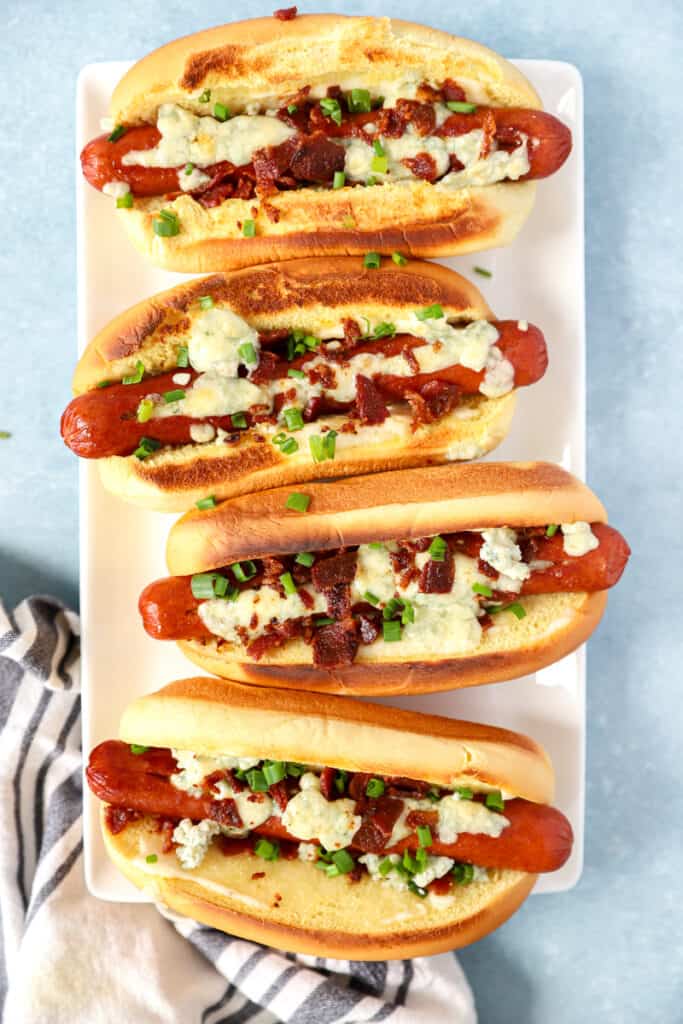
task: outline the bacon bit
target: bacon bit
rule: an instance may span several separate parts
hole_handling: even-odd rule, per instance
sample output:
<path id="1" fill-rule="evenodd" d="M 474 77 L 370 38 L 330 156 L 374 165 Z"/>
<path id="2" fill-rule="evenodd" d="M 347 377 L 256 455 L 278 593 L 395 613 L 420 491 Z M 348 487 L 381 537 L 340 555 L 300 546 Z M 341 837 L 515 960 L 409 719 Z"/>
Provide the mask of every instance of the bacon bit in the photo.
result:
<path id="1" fill-rule="evenodd" d="M 455 154 L 450 154 L 449 161 L 449 170 L 453 172 L 464 170 L 465 166 L 458 158 Z"/>
<path id="2" fill-rule="evenodd" d="M 388 408 L 379 390 L 371 379 L 359 373 L 356 377 L 356 387 L 357 393 L 356 406 L 359 419 L 364 424 L 381 424 L 386 420 L 388 413 Z"/>
<path id="3" fill-rule="evenodd" d="M 485 632 L 493 626 L 493 620 L 492 616 L 488 614 L 485 614 L 478 619 L 479 623 L 483 632 Z"/>
<path id="4" fill-rule="evenodd" d="M 360 339 L 362 335 L 360 327 L 356 320 L 349 318 L 344 318 L 342 322 L 344 334 L 345 347 L 350 348 L 354 347 Z"/>
<path id="5" fill-rule="evenodd" d="M 428 891 L 438 895 L 446 895 L 452 887 L 453 883 L 453 876 L 450 872 L 440 878 L 433 880 L 428 886 Z"/>
<path id="6" fill-rule="evenodd" d="M 343 100 L 343 92 L 341 88 L 338 84 L 334 84 L 336 85 L 331 85 L 327 88 L 326 95 L 329 98 L 333 98 L 339 100 Z"/>
<path id="7" fill-rule="evenodd" d="M 307 590 L 302 589 L 298 593 L 301 600 L 305 607 L 310 610 L 313 608 L 315 602 L 312 594 Z"/>
<path id="8" fill-rule="evenodd" d="M 432 156 L 426 152 L 417 154 L 414 158 L 405 158 L 401 161 L 417 178 L 431 182 L 435 181 L 438 174 L 436 162 Z"/>
<path id="9" fill-rule="evenodd" d="M 337 584 L 351 584 L 355 576 L 357 561 L 357 551 L 341 551 L 329 557 L 316 561 L 312 568 L 312 578 L 314 586 L 319 590 L 324 591 Z"/>
<path id="10" fill-rule="evenodd" d="M 203 779 L 204 787 L 208 787 L 210 789 L 214 788 L 219 781 L 225 780 L 227 774 L 225 770 L 216 770 Z"/>
<path id="11" fill-rule="evenodd" d="M 401 351 L 401 354 L 407 363 L 412 372 L 415 374 L 419 373 L 420 367 L 416 357 L 412 348 L 406 345 Z"/>
<path id="12" fill-rule="evenodd" d="M 269 792 L 271 796 L 282 812 L 286 809 L 289 799 L 287 787 L 283 779 L 282 780 L 269 786 Z"/>
<path id="13" fill-rule="evenodd" d="M 421 388 L 419 393 L 414 391 L 406 391 L 405 396 L 411 407 L 413 414 L 413 430 L 426 423 L 430 423 L 441 418 L 453 409 L 457 403 L 459 395 L 459 390 L 456 385 L 438 380 L 429 382 Z"/>
<path id="14" fill-rule="evenodd" d="M 466 94 L 463 88 L 456 82 L 452 79 L 448 78 L 444 80 L 441 89 L 445 101 L 449 101 L 462 102 L 466 101 Z"/>
<path id="15" fill-rule="evenodd" d="M 283 595 L 283 591 L 279 578 L 285 571 L 285 565 L 283 561 L 274 557 L 267 556 L 262 559 L 263 569 L 263 584 L 274 587 Z"/>
<path id="16" fill-rule="evenodd" d="M 343 170 L 345 161 L 345 151 L 343 147 L 324 137 L 322 134 L 315 134 L 300 143 L 291 160 L 291 171 L 297 181 L 320 183 L 328 182 L 333 179 L 335 172 Z"/>
<path id="17" fill-rule="evenodd" d="M 356 426 L 354 425 L 352 421 L 347 421 L 340 427 L 340 432 L 345 433 L 356 434 L 357 432 Z"/>
<path id="18" fill-rule="evenodd" d="M 490 567 L 489 563 L 480 558 L 479 557 L 478 564 L 478 568 L 481 573 L 492 579 L 497 579 L 499 572 L 491 566 Z"/>
<path id="19" fill-rule="evenodd" d="M 403 809 L 403 800 L 388 796 L 383 796 L 375 800 L 371 800 L 363 810 L 361 825 L 354 837 L 354 845 L 367 852 L 374 853 L 379 853 L 385 848 L 394 826 Z"/>
<path id="20" fill-rule="evenodd" d="M 416 810 L 412 810 L 406 817 L 406 825 L 410 828 L 415 830 L 420 826 L 427 826 L 432 829 L 436 829 L 438 822 L 438 811 Z"/>
<path id="21" fill-rule="evenodd" d="M 320 791 L 324 798 L 329 801 L 334 799 L 337 794 L 335 785 L 336 769 L 329 767 L 324 767 L 320 777 Z"/>
<path id="22" fill-rule="evenodd" d="M 297 15 L 297 9 L 296 5 L 291 7 L 274 11 L 273 17 L 279 20 L 286 21 L 293 20 Z"/>
<path id="23" fill-rule="evenodd" d="M 282 646 L 289 640 L 300 635 L 305 639 L 310 628 L 310 619 L 306 618 L 293 619 L 280 623 L 268 624 L 266 632 L 246 645 L 248 655 L 258 661 L 267 653 L 274 648 Z"/>
<path id="24" fill-rule="evenodd" d="M 373 615 L 364 609 L 367 607 L 371 608 L 373 606 L 363 606 L 364 610 L 356 615 L 359 627 L 360 640 L 364 644 L 370 644 L 374 642 L 378 639 L 380 632 L 380 625 L 381 613 L 376 609 L 372 608 Z"/>
<path id="25" fill-rule="evenodd" d="M 339 622 L 319 628 L 313 636 L 313 659 L 315 667 L 330 669 L 351 665 L 355 657 L 359 644 L 356 623 L 352 620 L 348 622 Z"/>
<path id="26" fill-rule="evenodd" d="M 259 616 L 255 611 L 250 618 L 249 627 L 250 630 L 254 631 L 257 627 L 259 623 Z"/>
<path id="27" fill-rule="evenodd" d="M 351 607 L 351 598 L 350 585 L 345 583 L 339 583 L 324 591 L 327 601 L 327 610 L 329 617 L 339 621 L 347 619 L 350 613 Z"/>
<path id="28" fill-rule="evenodd" d="M 438 593 L 443 594 L 450 593 L 453 585 L 455 571 L 454 560 L 450 550 L 447 550 L 443 561 L 435 561 L 430 559 L 423 567 L 419 584 L 420 591 L 424 593 Z"/>
<path id="29" fill-rule="evenodd" d="M 286 341 L 290 333 L 289 329 L 285 328 L 278 328 L 280 329 L 262 330 L 258 332 L 259 345 L 267 347 L 276 344 L 276 343 Z"/>
<path id="30" fill-rule="evenodd" d="M 357 802 L 366 802 L 366 790 L 368 781 L 373 777 L 370 773 L 356 772 L 348 780 L 347 790 L 349 797 L 353 799 Z"/>
<path id="31" fill-rule="evenodd" d="M 141 812 L 128 809 L 114 807 L 110 805 L 106 807 L 105 816 L 105 820 L 108 830 L 112 835 L 116 835 L 123 831 L 129 824 L 140 819 L 142 816 Z"/>
<path id="32" fill-rule="evenodd" d="M 251 876 L 251 880 L 257 880 L 265 877 L 267 872 L 261 871 L 258 872 L 254 872 Z"/>
<path id="33" fill-rule="evenodd" d="M 246 787 L 245 783 L 238 779 L 233 769 L 227 769 L 224 773 L 231 787 L 235 793 L 241 793 Z"/>
<path id="34" fill-rule="evenodd" d="M 436 116 L 434 108 L 431 104 L 424 104 L 415 100 L 399 99 L 396 104 L 396 111 L 403 123 L 404 129 L 408 124 L 412 124 L 417 134 L 423 137 L 431 133 L 436 125 Z"/>
<path id="35" fill-rule="evenodd" d="M 418 87 L 416 91 L 416 98 L 422 102 L 432 103 L 440 101 L 443 99 L 443 91 L 431 86 L 427 83 L 423 82 Z"/>
<path id="36" fill-rule="evenodd" d="M 482 160 L 490 154 L 492 144 L 496 134 L 496 125 L 495 116 L 491 110 L 487 110 L 484 115 L 483 122 L 481 126 L 484 134 L 479 156 Z"/>
<path id="37" fill-rule="evenodd" d="M 419 798 L 424 796 L 431 788 L 431 784 L 424 781 L 416 780 L 405 777 L 397 777 L 385 776 L 384 779 L 386 786 L 386 794 L 394 796 Z"/>
<path id="38" fill-rule="evenodd" d="M 336 384 L 336 375 L 333 367 L 323 364 L 307 370 L 307 374 L 312 384 L 319 383 L 326 389 L 333 389 Z"/>
<path id="39" fill-rule="evenodd" d="M 244 853 L 249 853 L 253 852 L 253 840 L 249 837 L 230 837 L 223 835 L 219 835 L 216 840 L 221 853 L 225 856 L 235 856 Z"/>
<path id="40" fill-rule="evenodd" d="M 483 541 L 480 534 L 472 531 L 464 531 L 449 536 L 449 542 L 451 542 L 455 550 L 471 558 L 479 558 L 479 554 Z"/>
<path id="41" fill-rule="evenodd" d="M 230 798 L 220 800 L 211 802 L 209 809 L 209 817 L 222 826 L 240 829 L 244 827 L 242 819 L 238 811 L 235 800 Z"/>
<path id="42" fill-rule="evenodd" d="M 175 830 L 176 824 L 174 821 L 166 820 L 162 823 L 160 830 L 162 837 L 162 853 L 166 854 L 172 852 L 177 845 L 173 840 L 173 833 Z"/>

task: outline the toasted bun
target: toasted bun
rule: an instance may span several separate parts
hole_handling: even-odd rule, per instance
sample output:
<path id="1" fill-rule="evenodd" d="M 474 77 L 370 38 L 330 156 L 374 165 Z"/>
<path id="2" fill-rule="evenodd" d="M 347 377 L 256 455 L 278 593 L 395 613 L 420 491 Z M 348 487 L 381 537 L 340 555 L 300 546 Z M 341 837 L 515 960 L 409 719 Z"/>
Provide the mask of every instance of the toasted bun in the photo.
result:
<path id="1" fill-rule="evenodd" d="M 180 870 L 173 854 L 163 855 L 150 818 L 132 824 L 116 836 L 110 833 L 102 817 L 102 833 L 109 857 L 132 883 L 177 912 L 225 932 L 283 950 L 353 959 L 382 960 L 434 954 L 472 943 L 502 924 L 523 903 L 537 877 L 517 871 L 490 871 L 489 881 L 456 888 L 447 896 L 421 899 L 386 884 L 373 882 L 366 876 L 353 885 L 343 877 L 330 879 L 311 864 L 297 860 L 267 862 L 245 853 L 227 857 L 214 847 L 210 847 L 200 867 L 191 871 Z M 145 854 L 157 852 L 157 863 L 146 864 Z"/>
<path id="2" fill-rule="evenodd" d="M 112 96 L 111 113 L 117 123 L 154 122 L 159 104 L 176 102 L 200 114 L 207 111 L 198 98 L 209 87 L 212 98 L 238 110 L 248 101 L 264 101 L 296 93 L 301 86 L 357 85 L 378 88 L 411 75 L 437 82 L 450 78 L 470 84 L 485 103 L 540 109 L 540 99 L 528 81 L 510 63 L 480 44 L 409 22 L 384 18 L 307 15 L 288 21 L 264 18 L 217 27 L 173 42 L 138 62 L 121 81 Z M 152 218 L 160 200 L 136 200 L 134 207 L 117 211 L 134 244 L 153 262 L 170 270 L 203 272 L 307 255 L 357 254 L 370 250 L 434 257 L 505 245 L 515 236 L 531 209 L 535 194 L 534 182 L 509 183 L 451 191 L 419 181 L 401 185 L 383 185 L 381 189 L 345 188 L 333 191 L 308 188 L 280 193 L 269 201 L 280 217 L 274 222 L 257 201 L 233 199 L 208 210 L 186 195 L 164 205 L 179 214 L 181 233 L 166 239 L 153 233 Z M 240 226 L 246 218 L 256 220 L 256 237 L 243 239 Z"/>
<path id="3" fill-rule="evenodd" d="M 418 262 L 399 267 L 387 262 L 378 270 L 365 270 L 356 258 L 342 257 L 323 261 L 312 259 L 254 268 L 184 283 L 127 310 L 101 331 L 88 346 L 76 369 L 73 384 L 76 395 L 92 389 L 103 379 L 119 379 L 132 372 L 138 359 L 148 372 L 162 372 L 176 367 L 178 338 L 200 311 L 196 299 L 207 294 L 250 322 L 256 329 L 299 328 L 316 334 L 339 324 L 347 316 L 365 316 L 373 322 L 390 321 L 417 308 L 438 303 L 452 320 L 486 319 L 494 317 L 479 291 L 469 282 L 444 266 Z M 184 511 L 209 492 L 219 499 L 314 479 L 321 473 L 303 444 L 299 452 L 288 457 L 270 443 L 259 443 L 250 430 L 234 445 L 204 444 L 163 450 L 142 461 L 132 456 L 100 459 L 101 476 L 107 489 L 125 499 L 157 510 Z M 477 457 L 495 448 L 506 435 L 515 408 L 514 392 L 494 400 L 472 395 L 449 415 L 412 433 L 409 417 L 392 417 L 383 428 L 360 428 L 356 435 L 340 433 L 333 471 L 339 476 Z M 329 416 L 323 421 L 337 428 L 345 419 Z"/>
<path id="4" fill-rule="evenodd" d="M 538 803 L 549 803 L 553 798 L 554 774 L 546 752 L 529 737 L 504 729 L 416 712 L 308 692 L 294 694 L 282 689 L 258 689 L 237 683 L 200 677 L 176 681 L 152 694 L 138 698 L 124 710 L 118 734 L 124 742 L 191 750 L 211 757 L 222 753 L 327 765 L 342 769 L 408 777 L 444 786 L 476 784 L 477 788 L 497 788 Z"/>
<path id="5" fill-rule="evenodd" d="M 598 498 L 587 486 L 558 465 L 543 462 L 513 463 L 484 462 L 459 465 L 436 466 L 312 483 L 304 489 L 311 500 L 305 515 L 285 509 L 290 489 L 280 488 L 231 499 L 208 511 L 190 510 L 171 528 L 167 545 L 167 564 L 172 575 L 186 575 L 210 570 L 243 559 L 313 550 L 322 550 L 376 541 L 418 538 L 445 533 L 499 526 L 524 527 L 579 521 L 607 522 L 607 512 Z"/>
<path id="6" fill-rule="evenodd" d="M 304 491 L 312 498 L 306 515 L 286 510 L 287 488 L 233 499 L 210 511 L 186 513 L 170 530 L 166 558 L 172 575 L 186 575 L 215 569 L 239 560 L 309 550 L 322 550 L 379 540 L 403 539 L 503 525 L 519 527 L 571 521 L 605 522 L 605 507 L 587 487 L 560 467 L 545 463 L 477 463 L 457 466 L 433 467 L 311 484 Z M 433 648 L 409 663 L 401 659 L 392 643 L 361 646 L 352 665 L 331 670 L 313 667 L 311 646 L 297 638 L 253 661 L 242 649 L 221 639 L 180 641 L 180 647 L 192 662 L 215 674 L 247 682 L 359 695 L 424 693 L 502 681 L 532 673 L 571 652 L 592 634 L 604 612 L 607 592 L 548 594 L 524 597 L 525 619 L 519 620 L 510 613 L 501 613 L 475 649 L 449 658 Z"/>

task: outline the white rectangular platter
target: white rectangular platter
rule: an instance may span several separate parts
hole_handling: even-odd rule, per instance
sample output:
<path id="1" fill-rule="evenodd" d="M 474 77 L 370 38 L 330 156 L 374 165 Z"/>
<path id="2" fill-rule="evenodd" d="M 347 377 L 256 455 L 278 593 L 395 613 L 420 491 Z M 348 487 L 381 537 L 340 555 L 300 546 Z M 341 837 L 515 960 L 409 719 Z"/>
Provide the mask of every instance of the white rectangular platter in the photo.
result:
<path id="1" fill-rule="evenodd" d="M 550 348 L 550 368 L 541 383 L 521 393 L 512 431 L 492 458 L 554 460 L 581 477 L 585 469 L 585 357 L 582 80 L 575 67 L 555 61 L 515 61 L 541 94 L 545 108 L 569 124 L 574 134 L 573 154 L 559 173 L 539 185 L 535 210 L 517 240 L 509 248 L 441 261 L 476 281 L 498 317 L 528 319 L 543 328 Z M 95 464 L 82 463 L 80 481 L 81 610 L 83 639 L 83 747 L 85 755 L 97 742 L 117 736 L 120 712 L 131 699 L 177 678 L 197 673 L 173 645 L 156 642 L 145 635 L 136 612 L 142 586 L 165 573 L 164 546 L 174 516 L 143 511 L 119 501 L 102 490 Z M 539 879 L 536 893 L 562 892 L 576 883 L 582 871 L 584 813 L 585 657 L 581 650 L 537 674 L 511 682 L 462 691 L 386 701 L 421 710 L 491 723 L 527 733 L 544 745 L 554 761 L 557 779 L 556 803 L 570 818 L 576 836 L 573 854 L 562 870 Z M 78 265 L 78 349 L 80 355 L 90 338 L 114 316 L 138 301 L 180 282 L 185 277 L 149 267 L 132 247 L 115 220 L 111 200 L 86 185 L 77 166 Z M 97 821 L 97 802 L 86 788 L 84 829 L 86 882 L 94 895 L 107 900 L 138 901 L 146 898 L 118 874 L 105 855 Z M 80 73 L 77 96 L 77 151 L 100 130 L 100 118 L 107 115 L 110 93 L 129 65 L 119 62 L 91 64 Z M 493 272 L 490 280 L 473 273 L 475 265 Z"/>

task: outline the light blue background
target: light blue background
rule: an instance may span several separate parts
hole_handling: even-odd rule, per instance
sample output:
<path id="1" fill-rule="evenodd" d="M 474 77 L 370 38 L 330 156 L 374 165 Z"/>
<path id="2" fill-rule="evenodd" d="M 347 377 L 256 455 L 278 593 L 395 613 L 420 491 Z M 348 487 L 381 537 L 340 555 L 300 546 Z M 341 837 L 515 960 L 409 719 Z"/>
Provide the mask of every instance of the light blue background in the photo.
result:
<path id="1" fill-rule="evenodd" d="M 633 547 L 632 563 L 589 650 L 587 862 L 582 882 L 569 894 L 532 899 L 502 930 L 461 954 L 485 1024 L 572 1024 L 584 1022 L 680 1021 L 683 942 L 679 904 L 682 839 L 680 669 L 683 658 L 681 639 L 681 307 L 682 28 L 681 5 L 582 1 L 560 5 L 483 1 L 455 6 L 433 0 L 367 4 L 300 4 L 301 9 L 393 14 L 473 37 L 508 56 L 569 60 L 584 74 L 586 111 L 589 477 Z M 77 0 L 62 5 L 37 0 L 3 5 L 0 57 L 2 92 L 0 207 L 2 214 L 0 340 L 2 383 L 0 426 L 14 435 L 0 444 L 0 596 L 10 605 L 29 592 L 51 592 L 74 605 L 77 599 L 77 475 L 75 461 L 60 444 L 57 421 L 68 396 L 75 351 L 74 94 L 77 71 L 91 61 L 137 58 L 170 39 L 225 20 L 270 13 L 277 3 L 213 4 L 203 0 L 116 4 Z"/>

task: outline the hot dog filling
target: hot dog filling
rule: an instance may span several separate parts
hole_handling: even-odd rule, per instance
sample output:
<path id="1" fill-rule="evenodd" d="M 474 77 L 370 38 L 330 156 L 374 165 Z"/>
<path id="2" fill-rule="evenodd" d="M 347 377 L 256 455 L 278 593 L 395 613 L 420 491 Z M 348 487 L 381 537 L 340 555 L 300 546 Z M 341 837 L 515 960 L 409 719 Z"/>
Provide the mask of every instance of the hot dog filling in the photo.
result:
<path id="1" fill-rule="evenodd" d="M 402 541 L 373 542 L 352 548 L 250 560 L 190 577 L 177 577 L 151 584 L 141 596 L 140 609 L 147 632 L 162 639 L 213 639 L 233 645 L 257 661 L 292 640 L 311 644 L 314 664 L 323 669 L 353 664 L 361 646 L 391 645 L 391 655 L 406 662 L 437 651 L 445 658 L 477 649 L 485 631 L 503 626 L 509 629 L 526 616 L 524 596 L 546 593 L 599 591 L 617 583 L 630 552 L 619 532 L 604 524 L 576 523 L 514 530 L 501 527 Z"/>
<path id="2" fill-rule="evenodd" d="M 279 213 L 268 205 L 268 198 L 281 191 L 305 187 L 375 186 L 392 182 L 426 181 L 448 190 L 547 176 L 561 165 L 571 149 L 571 136 L 567 128 L 550 115 L 534 110 L 488 107 L 471 101 L 473 86 L 466 89 L 450 79 L 439 85 L 408 79 L 377 91 L 363 88 L 317 87 L 305 86 L 294 96 L 260 102 L 223 103 L 207 88 L 193 96 L 187 108 L 172 102 L 159 106 L 155 125 L 108 125 L 112 134 L 93 140 L 81 156 L 85 177 L 96 187 L 122 200 L 129 189 L 134 196 L 191 196 L 206 208 L 216 206 L 230 198 L 263 200 L 266 214 L 275 221 Z M 177 234 L 181 228 L 178 220 L 158 234 Z"/>
<path id="3" fill-rule="evenodd" d="M 128 359 L 129 371 L 121 383 L 109 384 L 73 400 L 62 418 L 62 435 L 73 450 L 87 457 L 134 454 L 143 460 L 168 443 L 239 443 L 240 431 L 250 427 L 287 457 L 306 450 L 315 461 L 333 460 L 338 448 L 380 441 L 400 429 L 414 430 L 450 414 L 470 396 L 499 397 L 542 376 L 548 360 L 542 333 L 526 322 L 474 320 L 450 322 L 439 304 L 402 313 L 394 322 L 371 323 L 362 317 L 327 326 L 317 335 L 286 329 L 262 333 L 208 295 L 200 297 L 193 316 L 173 334 L 173 348 L 176 364 L 148 374 L 142 360 Z"/>
<path id="4" fill-rule="evenodd" d="M 143 815 L 155 816 L 149 830 L 147 862 L 162 872 L 171 864 L 191 872 L 200 866 L 210 846 L 216 842 L 226 855 L 247 850 L 267 861 L 294 856 L 314 864 L 330 878 L 348 874 L 354 881 L 363 876 L 425 896 L 431 891 L 445 892 L 453 884 L 487 880 L 487 868 L 510 867 L 521 870 L 553 870 L 565 861 L 571 848 L 571 830 L 565 819 L 554 809 L 510 797 L 489 786 L 467 780 L 448 787 L 417 780 L 233 755 L 203 756 L 190 751 L 134 747 L 113 740 L 93 750 L 87 772 L 89 784 L 98 797 L 108 803 L 107 826 L 115 834 Z"/>

